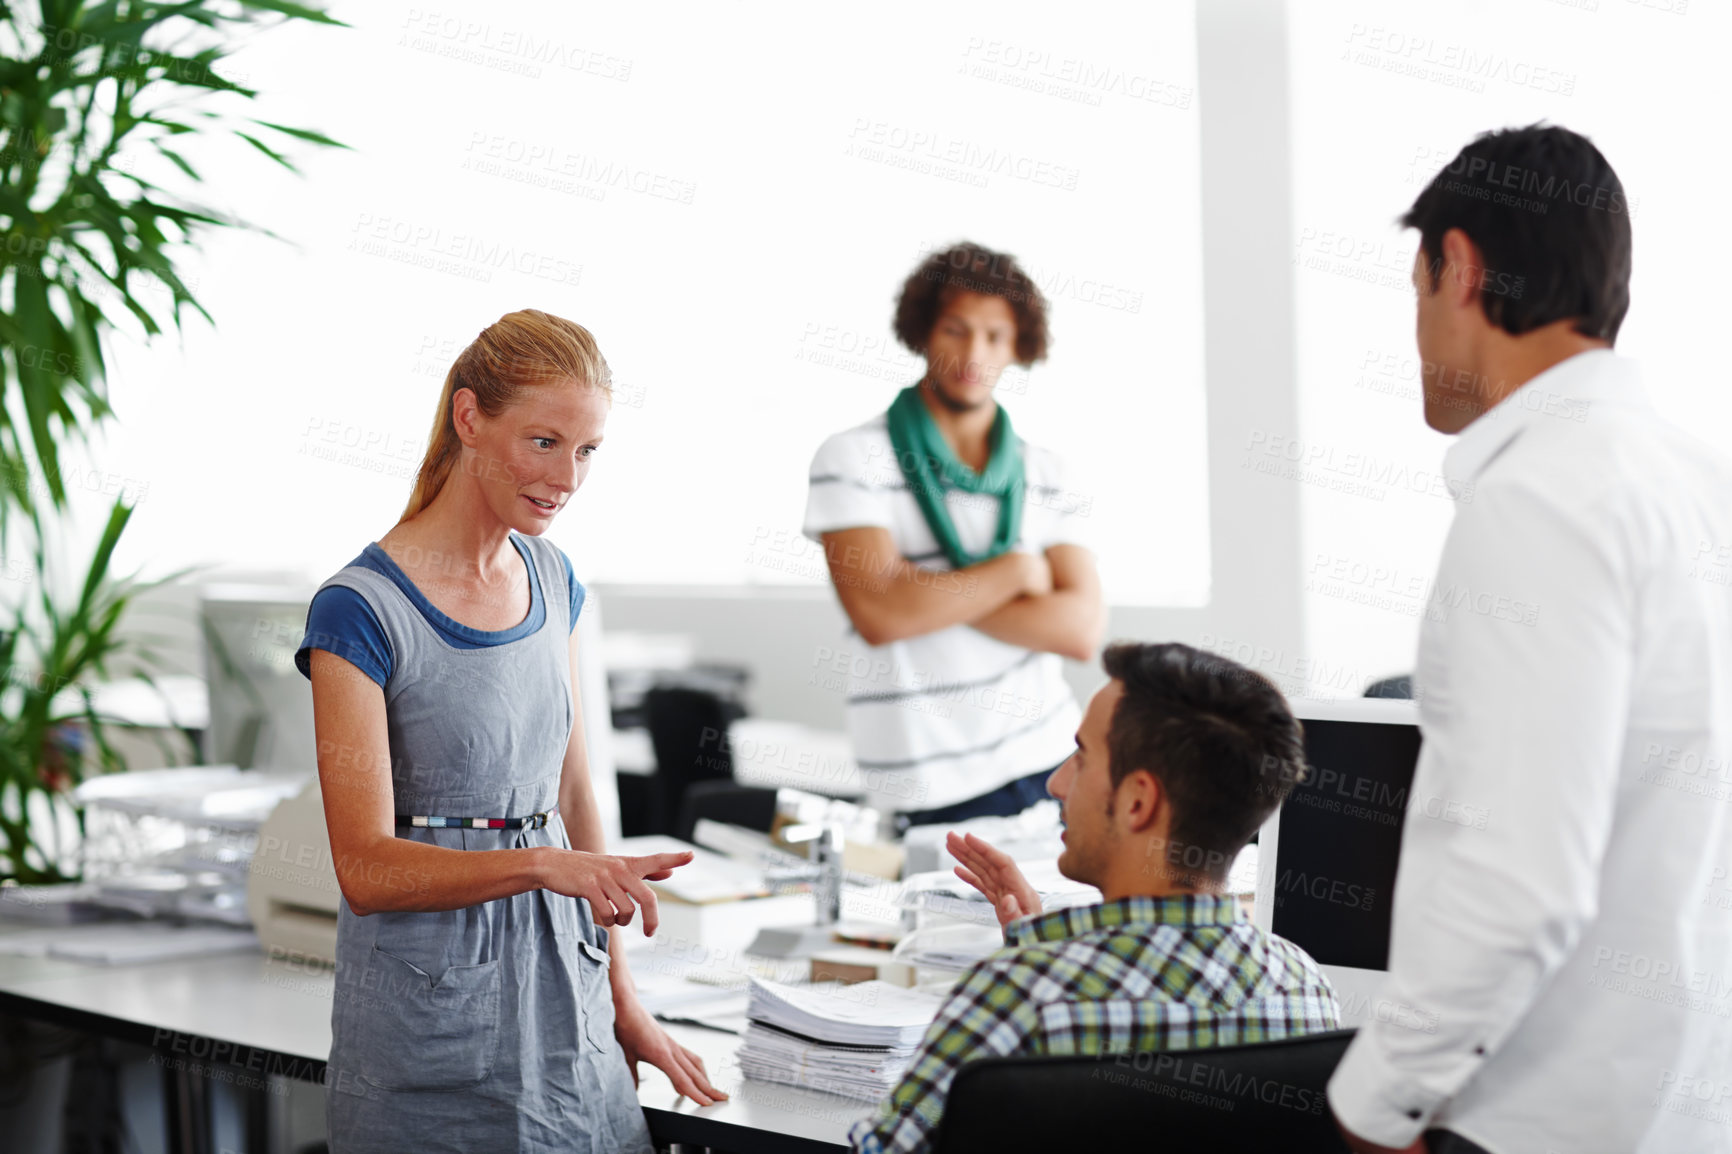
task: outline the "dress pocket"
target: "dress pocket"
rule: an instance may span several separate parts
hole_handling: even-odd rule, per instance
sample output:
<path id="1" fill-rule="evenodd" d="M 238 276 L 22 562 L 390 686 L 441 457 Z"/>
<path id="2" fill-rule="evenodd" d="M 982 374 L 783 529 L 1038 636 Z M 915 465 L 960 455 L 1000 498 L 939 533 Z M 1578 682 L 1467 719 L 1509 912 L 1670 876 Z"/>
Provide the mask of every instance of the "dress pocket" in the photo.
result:
<path id="1" fill-rule="evenodd" d="M 595 925 L 586 900 L 563 897 L 543 889 L 541 893 L 554 935 L 554 944 L 570 980 L 572 997 L 583 1035 L 593 1050 L 603 1052 L 613 1049 L 616 1044 L 614 1036 L 615 1014 L 610 976 L 611 958 L 607 948 L 610 932 Z"/>
<path id="2" fill-rule="evenodd" d="M 376 946 L 371 951 L 366 994 L 355 1017 L 352 1037 L 357 1075 L 380 1089 L 398 1091 L 446 1091 L 472 1086 L 486 1079 L 494 1068 L 500 1043 L 501 959 L 447 968 L 437 979 L 413 963 Z"/>
<path id="3" fill-rule="evenodd" d="M 580 937 L 575 943 L 577 949 L 574 965 L 577 972 L 573 974 L 577 995 L 581 1001 L 585 1036 L 595 1050 L 605 1052 L 615 1045 L 614 1031 L 615 1017 L 610 977 L 611 958 L 607 951 Z"/>

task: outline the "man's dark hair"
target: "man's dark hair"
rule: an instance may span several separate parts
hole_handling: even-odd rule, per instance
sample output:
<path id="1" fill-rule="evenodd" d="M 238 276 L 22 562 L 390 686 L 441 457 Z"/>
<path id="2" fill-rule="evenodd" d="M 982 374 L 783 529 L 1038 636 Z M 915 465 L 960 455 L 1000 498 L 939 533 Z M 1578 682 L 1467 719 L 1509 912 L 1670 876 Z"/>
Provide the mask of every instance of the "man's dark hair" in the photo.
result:
<path id="1" fill-rule="evenodd" d="M 1305 775 L 1302 731 L 1280 691 L 1265 677 L 1225 657 L 1178 643 L 1152 644 L 1121 643 L 1108 646 L 1103 655 L 1104 670 L 1124 687 L 1110 722 L 1107 742 L 1113 788 L 1134 770 L 1146 769 L 1160 781 L 1172 804 L 1168 860 L 1218 880 L 1225 879 L 1235 855 Z"/>
<path id="2" fill-rule="evenodd" d="M 1006 300 L 1014 315 L 1016 326 L 1015 349 L 1017 363 L 1026 367 L 1045 358 L 1049 341 L 1046 299 L 1012 256 L 965 241 L 928 256 L 906 279 L 898 299 L 893 328 L 898 339 L 915 354 L 925 355 L 929 337 L 946 304 L 960 291 L 999 296 Z"/>
<path id="3" fill-rule="evenodd" d="M 1420 249 L 1435 291 L 1442 272 L 1442 237 L 1450 228 L 1461 229 L 1479 249 L 1486 267 L 1480 296 L 1487 320 L 1516 336 L 1557 321 L 1571 319 L 1576 332 L 1613 343 L 1629 307 L 1632 244 L 1629 208 L 1621 182 L 1603 155 L 1587 138 L 1561 127 L 1536 125 L 1480 134 L 1431 181 L 1398 223 L 1420 230 Z"/>

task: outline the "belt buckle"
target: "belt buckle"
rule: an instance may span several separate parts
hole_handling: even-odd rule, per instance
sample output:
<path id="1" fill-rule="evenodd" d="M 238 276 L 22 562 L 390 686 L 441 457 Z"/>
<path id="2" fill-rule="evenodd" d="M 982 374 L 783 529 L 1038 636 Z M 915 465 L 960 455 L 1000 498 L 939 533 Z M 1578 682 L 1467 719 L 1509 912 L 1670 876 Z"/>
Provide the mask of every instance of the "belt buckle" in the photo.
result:
<path id="1" fill-rule="evenodd" d="M 540 811 L 531 815 L 529 821 L 528 828 L 535 829 L 541 829 L 546 827 L 548 823 L 549 813 L 545 811 Z"/>

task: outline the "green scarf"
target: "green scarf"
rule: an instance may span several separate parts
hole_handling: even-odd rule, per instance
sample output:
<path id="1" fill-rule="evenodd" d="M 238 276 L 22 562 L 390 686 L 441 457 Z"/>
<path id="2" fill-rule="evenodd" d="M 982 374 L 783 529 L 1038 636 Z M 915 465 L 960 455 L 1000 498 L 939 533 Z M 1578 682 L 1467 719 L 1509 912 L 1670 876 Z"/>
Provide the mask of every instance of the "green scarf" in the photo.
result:
<path id="1" fill-rule="evenodd" d="M 1021 446 L 1011 428 L 1008 414 L 1000 405 L 989 435 L 990 456 L 984 471 L 977 473 L 961 461 L 949 447 L 922 399 L 918 383 L 901 390 L 888 410 L 888 430 L 903 476 L 913 492 L 926 521 L 955 569 L 963 569 L 1009 551 L 1018 539 L 1024 495 L 1024 464 Z M 985 554 L 973 554 L 963 548 L 943 496 L 952 488 L 999 498 L 999 519 L 993 540 Z"/>

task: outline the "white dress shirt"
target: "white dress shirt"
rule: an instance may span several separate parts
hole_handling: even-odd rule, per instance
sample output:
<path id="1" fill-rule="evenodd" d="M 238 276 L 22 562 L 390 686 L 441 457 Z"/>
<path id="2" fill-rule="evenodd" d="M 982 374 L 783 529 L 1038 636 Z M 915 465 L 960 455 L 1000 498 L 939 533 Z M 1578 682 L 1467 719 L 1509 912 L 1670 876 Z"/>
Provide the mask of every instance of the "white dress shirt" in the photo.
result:
<path id="1" fill-rule="evenodd" d="M 1328 1086 L 1331 1106 L 1352 1131 L 1381 1145 L 1406 1146 L 1425 1128 L 1448 1128 L 1498 1154 L 1689 1154 L 1732 1151 L 1732 466 L 1709 447 L 1661 420 L 1646 401 L 1634 364 L 1607 349 L 1578 354 L 1536 376 L 1466 428 L 1444 458 L 1457 506 L 1422 632 L 1415 680 L 1424 741 L 1407 809 L 1394 901 L 1386 999 L 1411 1011 L 1380 1017 L 1363 1028 Z"/>

